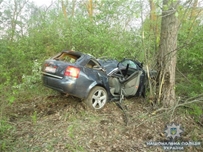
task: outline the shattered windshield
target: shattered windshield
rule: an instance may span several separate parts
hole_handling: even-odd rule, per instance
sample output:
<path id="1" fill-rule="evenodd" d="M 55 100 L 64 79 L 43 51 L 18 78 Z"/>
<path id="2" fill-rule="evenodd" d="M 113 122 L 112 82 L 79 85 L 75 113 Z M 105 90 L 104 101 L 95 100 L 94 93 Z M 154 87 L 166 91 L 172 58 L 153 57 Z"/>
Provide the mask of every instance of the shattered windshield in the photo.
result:
<path id="1" fill-rule="evenodd" d="M 137 64 L 130 60 L 123 60 L 121 63 L 122 65 L 126 67 L 129 63 L 129 67 L 131 68 L 138 69 L 138 68 Z"/>

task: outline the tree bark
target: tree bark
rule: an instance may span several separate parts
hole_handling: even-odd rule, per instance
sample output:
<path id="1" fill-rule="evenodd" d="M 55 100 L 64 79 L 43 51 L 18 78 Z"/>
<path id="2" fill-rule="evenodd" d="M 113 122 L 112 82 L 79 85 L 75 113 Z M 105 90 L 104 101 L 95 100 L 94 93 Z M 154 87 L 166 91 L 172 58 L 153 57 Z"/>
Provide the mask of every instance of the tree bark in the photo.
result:
<path id="1" fill-rule="evenodd" d="M 177 45 L 178 24 L 178 21 L 175 14 L 178 3 L 176 0 L 176 2 L 169 0 L 163 0 L 163 7 L 162 14 L 161 29 L 160 42 L 158 54 L 158 61 L 157 59 L 158 65 L 158 81 L 157 98 L 156 98 L 159 104 L 160 102 L 165 106 L 172 106 L 174 105 L 176 100 L 175 91 L 175 74 L 177 55 L 177 49 L 176 51 Z"/>
<path id="2" fill-rule="evenodd" d="M 22 12 L 23 9 L 27 3 L 27 1 L 24 1 L 20 2 L 16 0 L 14 0 L 14 8 L 11 18 L 11 32 L 10 41 L 13 42 L 15 36 L 17 23 L 18 18 Z"/>
<path id="3" fill-rule="evenodd" d="M 190 19 L 191 19 L 195 18 L 195 20 L 198 13 L 197 9 L 198 5 L 198 0 L 194 0 L 192 7 L 191 16 L 190 14 Z"/>
<path id="4" fill-rule="evenodd" d="M 92 20 L 93 12 L 93 4 L 92 0 L 88 0 L 87 7 L 89 16 Z"/>
<path id="5" fill-rule="evenodd" d="M 61 2 L 61 3 L 63 14 L 66 20 L 68 19 L 67 10 L 66 9 L 66 5 L 65 5 L 63 0 Z"/>
<path id="6" fill-rule="evenodd" d="M 155 40 L 157 43 L 158 33 L 158 25 L 157 21 L 156 8 L 155 4 L 153 0 L 149 0 L 150 8 L 150 28 L 153 32 L 155 36 Z"/>
<path id="7" fill-rule="evenodd" d="M 190 38 L 193 30 L 194 29 L 192 28 L 197 26 L 197 19 L 199 15 L 202 10 L 200 8 L 198 11 L 198 0 L 194 0 L 193 4 L 192 5 L 190 17 L 189 19 L 191 23 L 190 27 L 188 33 L 189 31 L 188 36 L 188 38 Z"/>

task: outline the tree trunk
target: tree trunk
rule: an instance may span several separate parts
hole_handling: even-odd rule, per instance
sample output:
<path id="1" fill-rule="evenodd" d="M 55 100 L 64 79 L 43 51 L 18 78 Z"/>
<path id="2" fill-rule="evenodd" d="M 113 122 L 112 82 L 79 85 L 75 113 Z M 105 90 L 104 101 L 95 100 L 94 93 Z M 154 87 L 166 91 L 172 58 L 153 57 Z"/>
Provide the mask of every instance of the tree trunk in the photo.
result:
<path id="1" fill-rule="evenodd" d="M 177 49 L 176 51 L 177 45 L 178 24 L 178 21 L 175 14 L 178 3 L 177 2 L 173 2 L 170 0 L 163 0 L 163 6 L 164 10 L 162 10 L 162 15 L 160 43 L 158 54 L 158 61 L 157 59 L 158 65 L 158 80 L 157 99 L 158 103 L 161 103 L 160 102 L 165 106 L 172 106 L 174 105 L 176 100 L 175 93 L 175 76 Z"/>
<path id="2" fill-rule="evenodd" d="M 157 43 L 158 33 L 159 33 L 158 30 L 158 22 L 157 24 L 158 20 L 157 22 L 156 8 L 155 4 L 153 0 L 149 0 L 150 8 L 150 30 L 152 30 L 155 37 L 155 44 L 157 44 L 156 41 Z"/>
<path id="3" fill-rule="evenodd" d="M 197 6 L 198 8 L 198 0 L 194 0 L 192 7 L 191 16 L 190 14 L 190 19 L 191 19 L 195 18 L 195 20 L 198 13 L 197 9 L 198 11 Z"/>
<path id="4" fill-rule="evenodd" d="M 62 9 L 63 13 L 66 20 L 68 19 L 67 10 L 66 9 L 66 5 L 65 5 L 63 0 L 61 1 Z"/>
<path id="5" fill-rule="evenodd" d="M 191 38 L 192 34 L 191 36 L 193 30 L 194 29 L 192 28 L 197 26 L 197 17 L 198 19 L 200 12 L 203 10 L 199 9 L 198 8 L 198 0 L 194 0 L 194 1 L 192 5 L 190 17 L 189 19 L 191 23 L 190 27 L 188 33 L 189 31 L 188 36 L 188 38 Z"/>
<path id="6" fill-rule="evenodd" d="M 92 0 L 88 0 L 87 7 L 89 16 L 92 20 L 93 12 L 93 4 Z"/>

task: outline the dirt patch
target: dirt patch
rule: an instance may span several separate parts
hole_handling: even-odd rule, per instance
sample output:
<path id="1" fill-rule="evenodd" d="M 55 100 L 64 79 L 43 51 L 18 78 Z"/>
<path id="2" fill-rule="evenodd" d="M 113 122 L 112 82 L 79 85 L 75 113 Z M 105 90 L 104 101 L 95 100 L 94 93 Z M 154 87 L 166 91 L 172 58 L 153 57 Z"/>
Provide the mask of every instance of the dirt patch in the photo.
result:
<path id="1" fill-rule="evenodd" d="M 132 152 L 137 151 L 141 152 L 150 151 L 164 151 L 161 146 L 147 146 L 145 142 L 152 141 L 167 141 L 168 139 L 164 133 L 167 124 L 169 124 L 169 115 L 166 113 L 152 115 L 152 108 L 147 102 L 139 98 L 132 98 L 124 101 L 123 105 L 125 108 L 125 113 L 113 102 L 108 103 L 105 108 L 99 111 L 89 111 L 86 107 L 79 99 L 71 97 L 57 96 L 49 96 L 45 98 L 37 98 L 27 102 L 14 104 L 9 115 L 11 124 L 15 127 L 15 130 L 9 138 L 13 145 L 11 151 L 31 151 L 35 152 L 48 151 L 76 151 L 99 152 Z M 173 121 L 184 126 L 184 132 L 179 139 L 183 141 L 189 141 L 193 140 L 202 142 L 203 136 L 203 129 L 195 123 L 195 122 L 184 115 L 175 114 L 173 120 Z M 185 151 L 202 151 L 202 146 L 185 147 Z M 125 121 L 127 115 L 127 123 Z"/>

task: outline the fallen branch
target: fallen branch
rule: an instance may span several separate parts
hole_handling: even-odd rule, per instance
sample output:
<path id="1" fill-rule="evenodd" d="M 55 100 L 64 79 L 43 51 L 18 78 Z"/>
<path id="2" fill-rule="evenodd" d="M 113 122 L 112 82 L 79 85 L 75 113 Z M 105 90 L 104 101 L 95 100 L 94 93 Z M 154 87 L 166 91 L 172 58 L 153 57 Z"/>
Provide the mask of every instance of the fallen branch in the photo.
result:
<path id="1" fill-rule="evenodd" d="M 175 111 L 179 104 L 179 100 L 180 101 L 179 99 L 173 108 L 172 106 L 172 112 L 170 118 L 170 122 L 171 122 L 173 115 Z"/>
<path id="2" fill-rule="evenodd" d="M 199 102 L 203 102 L 203 96 L 202 98 L 193 100 L 191 101 L 185 102 L 177 105 L 177 107 L 185 106 L 185 105 Z"/>
<path id="3" fill-rule="evenodd" d="M 177 71 L 190 83 L 193 83 L 186 77 L 188 76 L 185 76 L 177 67 Z"/>
<path id="4" fill-rule="evenodd" d="M 191 97 L 185 100 L 185 102 L 189 102 L 188 101 L 200 98 L 203 98 L 203 93 L 201 94 L 200 94 L 194 97 Z"/>
<path id="5" fill-rule="evenodd" d="M 177 104 L 173 107 L 166 108 L 162 107 L 158 109 L 151 113 L 151 115 L 149 115 L 150 117 L 142 121 L 140 124 L 136 125 L 136 127 L 138 127 L 148 121 L 154 118 L 156 118 L 164 114 L 165 112 L 170 113 L 171 113 L 170 118 L 170 122 L 171 122 L 173 115 L 176 109 L 183 106 L 194 103 L 203 102 L 203 94 L 201 94 L 195 97 L 190 98 L 184 101 L 188 101 L 187 102 L 181 103 L 180 104 L 178 103 L 182 100 L 178 100 Z M 165 111 L 163 113 L 159 113 L 157 116 L 156 114 L 161 111 Z M 194 100 L 191 99 L 196 99 Z M 191 100 L 193 101 L 190 101 Z"/>
<path id="6" fill-rule="evenodd" d="M 177 103 L 177 104 L 174 105 L 176 106 L 167 108 L 162 107 L 158 109 L 153 112 L 152 111 L 152 115 L 153 115 L 161 111 L 169 111 L 173 110 L 173 114 L 175 110 L 175 109 L 179 107 L 194 103 L 201 102 L 203 102 L 203 94 L 201 94 L 195 97 L 188 98 L 188 99 L 183 102 L 185 103 L 180 103 L 182 100 L 179 99 Z"/>

